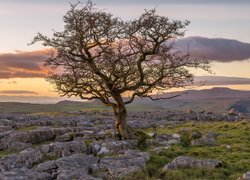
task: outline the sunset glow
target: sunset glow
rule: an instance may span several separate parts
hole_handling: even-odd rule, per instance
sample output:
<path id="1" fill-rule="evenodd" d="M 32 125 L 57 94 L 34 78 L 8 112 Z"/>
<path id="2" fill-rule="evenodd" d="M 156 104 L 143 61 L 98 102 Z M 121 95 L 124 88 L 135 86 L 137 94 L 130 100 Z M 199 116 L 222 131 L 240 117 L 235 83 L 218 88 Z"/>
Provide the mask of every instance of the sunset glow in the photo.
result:
<path id="1" fill-rule="evenodd" d="M 180 43 L 180 46 L 189 47 L 190 52 L 200 56 L 203 55 L 211 61 L 212 75 L 198 70 L 193 73 L 197 76 L 217 76 L 228 77 L 249 78 L 249 84 L 244 83 L 232 84 L 211 85 L 197 88 L 200 89 L 215 87 L 228 87 L 233 89 L 246 90 L 250 90 L 250 38 L 249 34 L 250 26 L 250 2 L 242 0 L 238 1 L 197 1 L 193 0 L 187 2 L 182 0 L 178 1 L 167 0 L 147 1 L 138 0 L 121 2 L 104 0 L 95 0 L 96 7 L 109 12 L 123 19 L 129 20 L 139 16 L 145 9 L 150 9 L 155 8 L 160 15 L 167 16 L 172 19 L 183 20 L 188 19 L 191 23 L 187 28 L 186 36 L 189 41 Z M 20 1 L 16 0 L 10 1 L 0 1 L 0 25 L 1 23 L 0 36 L 1 41 L 0 48 L 0 102 L 2 96 L 9 97 L 16 96 L 59 97 L 52 86 L 43 78 L 47 75 L 48 71 L 44 65 L 48 52 L 41 44 L 29 45 L 35 35 L 39 32 L 46 35 L 51 36 L 54 28 L 57 32 L 63 30 L 63 16 L 69 8 L 69 4 L 68 0 L 35 1 L 27 0 Z"/>

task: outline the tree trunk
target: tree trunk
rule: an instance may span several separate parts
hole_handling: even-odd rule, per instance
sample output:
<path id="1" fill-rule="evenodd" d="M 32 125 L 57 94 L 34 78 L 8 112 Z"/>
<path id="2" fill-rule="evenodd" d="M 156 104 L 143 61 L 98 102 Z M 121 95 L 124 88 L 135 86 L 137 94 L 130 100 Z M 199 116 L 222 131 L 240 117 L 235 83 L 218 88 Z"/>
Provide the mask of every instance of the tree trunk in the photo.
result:
<path id="1" fill-rule="evenodd" d="M 118 135 L 119 139 L 133 139 L 135 136 L 131 128 L 127 125 L 126 121 L 127 117 L 127 111 L 124 105 L 118 105 L 118 106 L 114 108 L 115 120 L 115 128 L 117 132 L 117 137 Z"/>

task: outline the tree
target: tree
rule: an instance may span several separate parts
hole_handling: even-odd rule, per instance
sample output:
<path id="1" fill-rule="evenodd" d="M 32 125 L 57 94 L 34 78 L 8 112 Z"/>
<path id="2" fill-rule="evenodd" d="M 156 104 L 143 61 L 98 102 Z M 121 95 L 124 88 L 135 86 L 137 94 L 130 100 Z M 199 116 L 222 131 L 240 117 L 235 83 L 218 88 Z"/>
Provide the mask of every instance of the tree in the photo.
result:
<path id="1" fill-rule="evenodd" d="M 185 32 L 185 27 L 190 23 L 187 21 L 183 21 L 170 20 L 166 17 L 157 15 L 155 9 L 146 11 L 137 19 L 129 21 L 124 21 L 118 18 L 112 16 L 112 14 L 102 11 L 96 10 L 92 2 L 88 1 L 82 8 L 80 4 L 71 5 L 71 7 L 64 17 L 65 26 L 63 32 L 54 32 L 52 39 L 39 33 L 34 38 L 33 43 L 42 41 L 44 46 L 51 47 L 54 52 L 46 61 L 46 65 L 50 67 L 53 71 L 48 78 L 49 82 L 55 85 L 56 90 L 63 96 L 74 96 L 89 100 L 98 99 L 107 106 L 112 107 L 116 118 L 115 127 L 119 136 L 125 139 L 133 137 L 133 133 L 126 123 L 127 112 L 126 105 L 133 102 L 136 97 L 142 98 L 147 97 L 153 100 L 158 100 L 163 98 L 152 96 L 152 94 L 161 92 L 168 89 L 184 87 L 193 82 L 193 76 L 189 69 L 196 68 L 200 68 L 208 71 L 209 67 L 208 62 L 202 59 L 194 59 L 187 53 L 182 53 L 176 50 L 173 45 L 174 40 L 183 36 Z"/>

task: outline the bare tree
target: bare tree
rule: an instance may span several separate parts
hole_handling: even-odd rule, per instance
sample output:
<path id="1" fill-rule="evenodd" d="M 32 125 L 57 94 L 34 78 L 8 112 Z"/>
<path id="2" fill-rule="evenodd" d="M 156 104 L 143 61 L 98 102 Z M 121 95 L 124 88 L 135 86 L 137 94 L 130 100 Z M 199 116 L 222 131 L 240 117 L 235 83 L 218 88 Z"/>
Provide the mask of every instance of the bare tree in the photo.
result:
<path id="1" fill-rule="evenodd" d="M 158 100 L 163 98 L 152 96 L 154 93 L 173 88 L 184 87 L 193 82 L 193 76 L 189 69 L 196 68 L 200 68 L 208 71 L 209 67 L 208 62 L 201 59 L 192 59 L 188 53 L 184 54 L 177 51 L 173 46 L 174 39 L 184 36 L 185 28 L 189 23 L 188 21 L 174 21 L 170 20 L 166 17 L 157 15 L 155 10 L 146 11 L 137 19 L 130 21 L 124 21 L 118 18 L 114 17 L 109 13 L 95 9 L 91 1 L 88 1 L 86 5 L 81 8 L 79 4 L 73 5 L 64 17 L 65 29 L 61 32 L 54 32 L 53 37 L 50 38 L 39 33 L 34 39 L 32 43 L 42 41 L 44 46 L 52 47 L 55 52 L 51 57 L 46 60 L 46 64 L 54 70 L 52 74 L 49 75 L 48 80 L 55 85 L 56 90 L 63 96 L 74 96 L 89 100 L 98 99 L 107 106 L 112 107 L 116 118 L 115 123 L 115 127 L 120 137 L 127 139 L 132 137 L 133 133 L 126 123 L 127 111 L 125 105 L 132 103 L 136 97 L 147 97 L 153 100 Z"/>

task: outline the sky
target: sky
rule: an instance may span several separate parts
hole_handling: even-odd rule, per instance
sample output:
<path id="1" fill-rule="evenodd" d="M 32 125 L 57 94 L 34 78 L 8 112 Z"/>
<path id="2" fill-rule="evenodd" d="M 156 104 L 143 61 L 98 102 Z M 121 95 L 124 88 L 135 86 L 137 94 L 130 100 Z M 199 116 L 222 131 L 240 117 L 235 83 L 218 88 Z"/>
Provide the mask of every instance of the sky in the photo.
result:
<path id="1" fill-rule="evenodd" d="M 151 9 L 156 8 L 158 14 L 169 17 L 171 19 L 184 20 L 188 20 L 192 23 L 187 27 L 187 31 L 184 40 L 180 40 L 177 44 L 180 48 L 190 47 L 191 54 L 207 56 L 211 63 L 213 73 L 209 76 L 227 77 L 250 78 L 250 0 L 188 0 L 128 0 L 124 1 L 118 0 L 95 0 L 96 8 L 109 12 L 120 18 L 127 20 L 136 18 L 146 9 Z M 53 86 L 44 80 L 46 70 L 43 66 L 45 52 L 43 46 L 38 43 L 34 45 L 28 45 L 36 34 L 40 32 L 51 37 L 53 30 L 59 31 L 63 30 L 64 25 L 63 20 L 63 16 L 70 7 L 69 0 L 14 0 L 8 1 L 4 0 L 0 0 L 0 22 L 1 26 L 0 31 L 0 99 L 9 100 L 16 96 L 22 96 L 24 99 L 28 97 L 58 97 L 57 93 L 54 91 Z M 242 84 L 241 81 L 230 84 L 225 83 L 226 79 L 221 85 L 237 89 L 250 90 L 250 82 Z M 194 75 L 201 76 L 207 76 L 208 74 L 198 70 Z M 76 3 L 74 0 L 70 3 Z"/>

